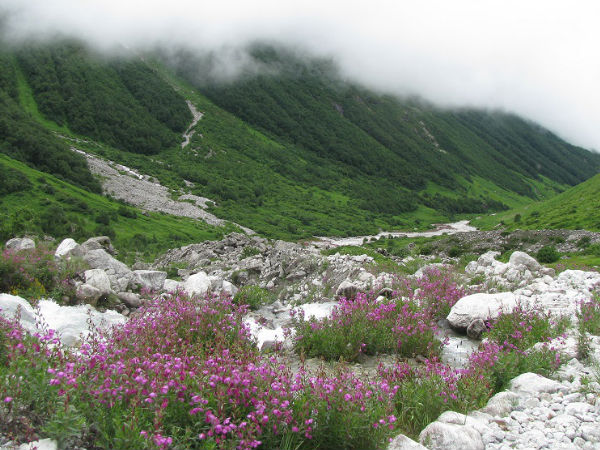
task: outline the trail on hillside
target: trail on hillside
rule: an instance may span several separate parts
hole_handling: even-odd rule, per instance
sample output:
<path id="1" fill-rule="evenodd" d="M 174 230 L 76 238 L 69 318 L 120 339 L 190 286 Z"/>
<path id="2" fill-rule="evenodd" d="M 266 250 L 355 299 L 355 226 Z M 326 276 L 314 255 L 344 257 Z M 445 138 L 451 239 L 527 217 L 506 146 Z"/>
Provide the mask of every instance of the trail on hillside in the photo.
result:
<path id="1" fill-rule="evenodd" d="M 196 130 L 194 128 L 199 121 L 203 116 L 204 114 L 196 109 L 196 108 L 190 100 L 185 100 L 193 116 L 193 119 L 191 123 L 183 134 L 184 141 L 180 144 L 182 149 L 186 147 L 190 143 L 191 139 L 195 133 Z"/>

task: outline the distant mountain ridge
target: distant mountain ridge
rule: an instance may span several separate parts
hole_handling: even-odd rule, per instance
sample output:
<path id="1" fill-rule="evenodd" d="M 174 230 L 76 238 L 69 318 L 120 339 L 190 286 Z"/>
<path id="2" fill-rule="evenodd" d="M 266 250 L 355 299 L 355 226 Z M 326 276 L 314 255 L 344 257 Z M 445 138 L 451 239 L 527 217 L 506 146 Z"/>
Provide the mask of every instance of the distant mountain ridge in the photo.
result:
<path id="1" fill-rule="evenodd" d="M 251 52 L 257 66 L 265 69 L 226 84 L 208 75 L 207 59 L 188 54 L 161 60 L 161 54 L 112 58 L 96 54 L 77 41 L 61 41 L 53 44 L 6 48 L 0 53 L 0 152 L 96 193 L 100 188 L 80 156 L 69 150 L 72 145 L 138 169 L 180 193 L 190 193 L 215 200 L 210 212 L 271 237 L 295 239 L 319 235 L 365 235 L 384 229 L 421 227 L 460 215 L 497 211 L 551 196 L 596 174 L 600 165 L 600 156 L 569 144 L 539 126 L 509 114 L 470 110 L 443 110 L 416 100 L 399 100 L 341 80 L 331 62 L 301 58 L 285 49 L 257 45 Z M 203 114 L 189 145 L 182 147 L 182 134 L 193 121 L 186 101 L 190 101 Z"/>

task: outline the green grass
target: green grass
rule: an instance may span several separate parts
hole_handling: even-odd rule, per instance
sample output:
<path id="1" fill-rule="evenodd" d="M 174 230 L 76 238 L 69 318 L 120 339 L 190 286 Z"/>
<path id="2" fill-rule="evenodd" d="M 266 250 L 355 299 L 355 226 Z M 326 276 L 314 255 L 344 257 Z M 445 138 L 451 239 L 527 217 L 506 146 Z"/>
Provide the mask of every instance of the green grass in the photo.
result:
<path id="1" fill-rule="evenodd" d="M 473 221 L 474 225 L 485 229 L 489 229 L 502 222 L 508 230 L 517 229 L 584 229 L 594 231 L 600 231 L 600 174 L 569 189 L 562 193 L 544 201 L 530 204 L 491 216 L 483 217 Z M 520 220 L 514 220 L 520 214 Z"/>
<path id="2" fill-rule="evenodd" d="M 123 204 L 100 195 L 91 193 L 27 166 L 0 153 L 0 165 L 17 171 L 31 183 L 31 188 L 24 191 L 11 193 L 0 198 L 2 212 L 0 212 L 0 237 L 5 240 L 11 237 L 28 233 L 41 235 L 45 233 L 57 238 L 68 237 L 82 239 L 99 234 L 112 234 L 114 244 L 122 253 L 119 259 L 132 260 L 136 254 L 146 259 L 150 259 L 158 253 L 173 247 L 211 239 L 220 239 L 224 234 L 236 230 L 235 226 L 217 227 L 208 225 L 204 222 L 157 213 L 142 214 L 140 210 L 133 208 L 126 208 L 135 213 L 135 217 L 127 217 L 119 213 L 119 207 L 123 212 Z"/>

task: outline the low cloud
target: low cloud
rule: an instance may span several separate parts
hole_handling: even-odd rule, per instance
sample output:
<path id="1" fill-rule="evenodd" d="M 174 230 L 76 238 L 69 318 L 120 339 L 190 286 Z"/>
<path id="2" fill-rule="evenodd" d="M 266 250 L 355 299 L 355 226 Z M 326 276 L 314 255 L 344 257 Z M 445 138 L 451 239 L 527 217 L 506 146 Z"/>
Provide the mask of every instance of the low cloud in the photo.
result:
<path id="1" fill-rule="evenodd" d="M 158 45 L 180 47 L 223 55 L 219 59 L 224 77 L 233 77 L 246 60 L 243 49 L 254 41 L 275 42 L 301 49 L 317 56 L 334 57 L 345 76 L 378 90 L 404 95 L 419 95 L 441 106 L 453 107 L 462 106 L 503 109 L 537 121 L 569 141 L 585 147 L 600 150 L 600 90 L 596 87 L 600 76 L 600 60 L 597 56 L 600 30 L 596 23 L 600 13 L 600 4 L 592 0 L 573 2 L 546 0 L 517 1 L 513 0 L 426 0 L 419 2 L 397 1 L 305 1 L 296 3 L 267 0 L 243 1 L 147 0 L 143 3 L 109 0 L 0 0 L 5 12 L 5 35 L 16 41 L 32 38 L 47 39 L 57 33 L 77 36 L 104 50 L 122 47 L 148 49 Z"/>

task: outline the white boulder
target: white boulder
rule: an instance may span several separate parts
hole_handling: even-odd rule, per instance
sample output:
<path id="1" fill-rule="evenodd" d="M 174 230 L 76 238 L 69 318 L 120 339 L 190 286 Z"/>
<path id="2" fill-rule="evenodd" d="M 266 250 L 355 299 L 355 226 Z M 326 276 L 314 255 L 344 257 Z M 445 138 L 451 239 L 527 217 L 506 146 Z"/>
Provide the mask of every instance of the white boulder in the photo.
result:
<path id="1" fill-rule="evenodd" d="M 145 270 L 134 270 L 133 273 L 136 280 L 141 286 L 143 288 L 152 291 L 157 291 L 162 289 L 167 276 L 167 273 L 163 271 Z"/>
<path id="2" fill-rule="evenodd" d="M 204 272 L 199 272 L 192 275 L 183 283 L 183 287 L 186 292 L 191 295 L 203 295 L 207 293 L 211 288 L 211 278 Z"/>
<path id="3" fill-rule="evenodd" d="M 17 251 L 25 250 L 30 249 L 35 249 L 35 243 L 32 239 L 28 238 L 13 238 L 7 241 L 5 245 L 6 249 Z"/>
<path id="4" fill-rule="evenodd" d="M 554 380 L 549 379 L 537 374 L 529 372 L 522 374 L 510 381 L 510 390 L 521 395 L 538 395 L 542 393 L 554 393 L 560 391 L 565 390 L 565 386 Z"/>
<path id="5" fill-rule="evenodd" d="M 33 330 L 35 327 L 35 312 L 31 305 L 24 299 L 20 297 L 8 294 L 0 294 L 0 314 L 6 318 L 11 319 L 15 317 L 17 310 L 20 310 L 20 320 L 25 329 L 29 331 Z"/>
<path id="6" fill-rule="evenodd" d="M 534 258 L 530 256 L 526 253 L 521 251 L 516 251 L 511 254 L 509 260 L 509 264 L 513 266 L 517 266 L 522 265 L 526 267 L 532 272 L 539 271 L 542 267 Z"/>
<path id="7" fill-rule="evenodd" d="M 86 284 L 95 288 L 100 291 L 101 296 L 105 296 L 111 294 L 111 285 L 110 280 L 105 271 L 101 269 L 92 269 L 84 271 L 85 282 Z"/>
<path id="8" fill-rule="evenodd" d="M 60 243 L 55 252 L 55 258 L 68 258 L 78 247 L 79 249 L 79 244 L 75 240 L 71 238 L 66 238 Z"/>
<path id="9" fill-rule="evenodd" d="M 427 450 L 426 447 L 402 434 L 397 436 L 392 440 L 390 442 L 386 450 Z"/>
<path id="10" fill-rule="evenodd" d="M 498 317 L 502 313 L 510 313 L 517 305 L 517 297 L 511 292 L 504 292 L 495 294 L 481 293 L 473 294 L 462 298 L 452 307 L 447 319 L 451 326 L 456 329 L 465 331 L 474 320 L 479 319 L 484 321 Z"/>
<path id="11" fill-rule="evenodd" d="M 420 433 L 419 438 L 421 444 L 432 450 L 484 450 L 485 447 L 480 433 L 472 427 L 468 425 L 461 425 L 437 421 L 430 424 Z"/>

